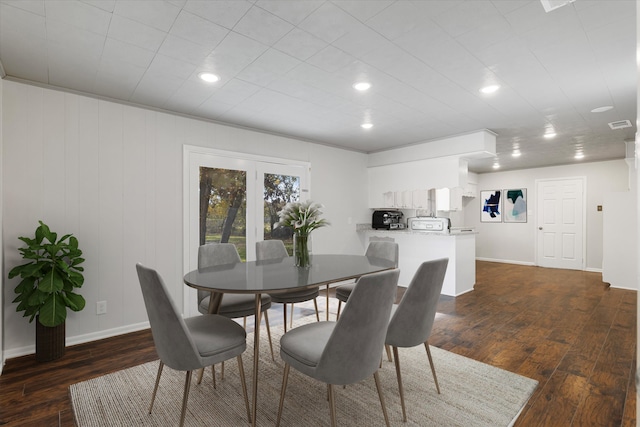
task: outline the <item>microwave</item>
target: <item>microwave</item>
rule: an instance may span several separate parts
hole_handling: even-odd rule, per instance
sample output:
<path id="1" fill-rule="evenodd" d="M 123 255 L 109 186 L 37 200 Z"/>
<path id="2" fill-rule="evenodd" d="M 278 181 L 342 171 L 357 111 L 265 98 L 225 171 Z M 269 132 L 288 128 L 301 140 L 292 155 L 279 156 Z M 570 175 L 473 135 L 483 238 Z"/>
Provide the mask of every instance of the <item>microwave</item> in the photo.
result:
<path id="1" fill-rule="evenodd" d="M 382 229 L 391 230 L 404 229 L 405 227 L 404 223 L 402 223 L 403 213 L 399 211 L 381 210 L 375 210 L 372 215 L 372 229 Z"/>

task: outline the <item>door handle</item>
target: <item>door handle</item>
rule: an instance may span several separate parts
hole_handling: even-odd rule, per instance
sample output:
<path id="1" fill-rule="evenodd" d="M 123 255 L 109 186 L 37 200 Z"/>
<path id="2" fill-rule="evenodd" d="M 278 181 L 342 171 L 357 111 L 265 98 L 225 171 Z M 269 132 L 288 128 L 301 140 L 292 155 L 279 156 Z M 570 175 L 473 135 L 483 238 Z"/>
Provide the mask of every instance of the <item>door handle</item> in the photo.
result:
<path id="1" fill-rule="evenodd" d="M 544 228 L 542 227 L 537 228 L 540 230 L 541 230 Z"/>

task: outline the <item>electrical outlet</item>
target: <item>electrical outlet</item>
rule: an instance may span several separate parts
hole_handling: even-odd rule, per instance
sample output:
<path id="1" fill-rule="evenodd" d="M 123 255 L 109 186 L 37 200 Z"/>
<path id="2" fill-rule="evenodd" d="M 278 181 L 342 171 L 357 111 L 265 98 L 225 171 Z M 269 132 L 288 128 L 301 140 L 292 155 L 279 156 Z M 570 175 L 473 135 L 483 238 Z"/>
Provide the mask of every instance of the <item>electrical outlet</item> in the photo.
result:
<path id="1" fill-rule="evenodd" d="M 96 304 L 96 315 L 106 314 L 107 312 L 107 301 L 98 301 Z"/>

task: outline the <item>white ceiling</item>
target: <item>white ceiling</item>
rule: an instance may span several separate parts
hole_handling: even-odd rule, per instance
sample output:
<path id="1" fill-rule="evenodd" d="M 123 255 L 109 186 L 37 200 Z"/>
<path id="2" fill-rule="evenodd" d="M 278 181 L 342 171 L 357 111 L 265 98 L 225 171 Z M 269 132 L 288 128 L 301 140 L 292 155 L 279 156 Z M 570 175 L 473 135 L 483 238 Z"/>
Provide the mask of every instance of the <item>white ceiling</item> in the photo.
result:
<path id="1" fill-rule="evenodd" d="M 484 129 L 496 132 L 500 170 L 573 163 L 576 146 L 584 150 L 583 162 L 625 157 L 625 140 L 633 140 L 636 129 L 636 2 L 632 0 L 578 0 L 546 14 L 540 1 L 494 0 L 441 1 L 373 0 L 142 1 L 120 0 L 0 0 L 0 61 L 7 78 L 68 89 L 165 110 L 366 152 L 375 152 Z M 478 172 L 492 171 L 493 158 L 472 160 L 469 169 Z M 197 78 L 201 71 L 213 71 L 221 79 L 210 85 Z M 608 122 L 630 120 L 634 127 L 611 131 Z M 370 81 L 372 89 L 358 94 L 351 85 L 360 80 Z M 502 89 L 490 96 L 479 93 L 480 87 L 498 83 Z M 554 128 L 558 136 L 549 141 L 541 137 L 547 128 Z M 607 105 L 615 107 L 606 113 L 592 113 L 591 109 Z M 516 144 L 523 154 L 516 159 L 511 154 Z M 366 120 L 375 125 L 367 131 L 359 126 Z"/>

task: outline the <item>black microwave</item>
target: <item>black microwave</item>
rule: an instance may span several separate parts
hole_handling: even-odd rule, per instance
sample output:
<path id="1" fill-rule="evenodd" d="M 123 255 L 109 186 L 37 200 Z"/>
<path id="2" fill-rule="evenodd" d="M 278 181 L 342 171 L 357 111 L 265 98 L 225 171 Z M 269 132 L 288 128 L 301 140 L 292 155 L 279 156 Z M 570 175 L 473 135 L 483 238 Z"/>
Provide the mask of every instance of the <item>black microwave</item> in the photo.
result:
<path id="1" fill-rule="evenodd" d="M 404 229 L 404 224 L 402 223 L 403 213 L 399 211 L 387 210 L 375 210 L 372 215 L 372 229 L 384 229 L 388 230 L 395 229 Z"/>

